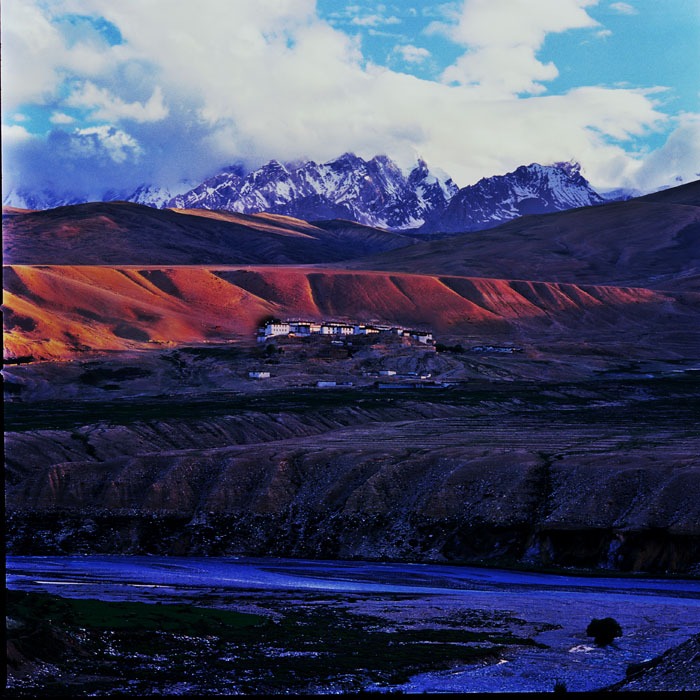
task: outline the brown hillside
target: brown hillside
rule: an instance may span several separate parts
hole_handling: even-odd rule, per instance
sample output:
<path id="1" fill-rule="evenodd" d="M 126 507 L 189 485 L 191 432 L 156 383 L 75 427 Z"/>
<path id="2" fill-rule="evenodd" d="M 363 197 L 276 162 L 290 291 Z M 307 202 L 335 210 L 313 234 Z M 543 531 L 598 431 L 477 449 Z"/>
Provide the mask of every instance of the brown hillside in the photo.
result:
<path id="1" fill-rule="evenodd" d="M 610 284 L 620 286 L 641 286 L 662 289 L 700 290 L 700 181 L 638 199 L 546 215 L 526 216 L 492 229 L 424 243 L 399 251 L 384 252 L 346 265 L 354 268 L 515 279 L 533 279 L 584 284 Z"/>
<path id="2" fill-rule="evenodd" d="M 5 355 L 64 358 L 86 350 L 112 350 L 153 347 L 153 343 L 175 343 L 250 338 L 260 318 L 270 314 L 288 317 L 367 319 L 427 327 L 447 336 L 474 335 L 497 339 L 563 337 L 580 338 L 582 332 L 588 341 L 604 337 L 618 341 L 642 338 L 656 347 L 698 345 L 697 313 L 700 309 L 700 295 L 667 293 L 641 289 L 457 277 L 322 270 L 282 267 L 146 267 L 11 266 L 4 269 Z"/>
<path id="3" fill-rule="evenodd" d="M 203 210 L 160 210 L 127 202 L 109 202 L 67 206 L 45 211 L 3 210 L 3 251 L 5 264 L 109 265 L 260 264 L 308 264 L 338 261 L 412 244 L 414 239 L 394 233 L 351 225 L 328 231 L 291 217 L 262 214 L 249 215 Z"/>

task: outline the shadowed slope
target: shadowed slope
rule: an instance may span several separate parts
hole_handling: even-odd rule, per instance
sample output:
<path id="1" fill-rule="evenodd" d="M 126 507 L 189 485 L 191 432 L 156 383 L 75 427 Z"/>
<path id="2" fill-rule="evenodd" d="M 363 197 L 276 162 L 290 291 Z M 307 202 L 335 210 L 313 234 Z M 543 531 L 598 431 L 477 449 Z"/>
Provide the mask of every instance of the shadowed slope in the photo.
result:
<path id="1" fill-rule="evenodd" d="M 401 251 L 381 253 L 346 265 L 353 268 L 521 279 L 535 279 L 576 283 L 626 285 L 673 289 L 700 290 L 700 181 L 633 200 L 545 215 L 527 216 L 492 229 L 421 244 Z"/>
<path id="2" fill-rule="evenodd" d="M 436 332 L 454 336 L 478 334 L 484 339 L 568 335 L 575 337 L 584 329 L 590 339 L 606 334 L 622 339 L 630 335 L 652 337 L 657 333 L 676 335 L 685 343 L 698 342 L 695 320 L 700 309 L 700 295 L 692 294 L 676 295 L 635 288 L 621 288 L 373 272 L 321 270 L 285 267 L 239 268 L 232 267 L 130 268 L 38 266 L 13 266 L 5 269 L 5 354 L 10 356 L 69 357 L 81 351 L 148 347 L 149 342 L 172 344 L 210 340 L 221 341 L 243 336 L 251 339 L 258 321 L 270 314 L 287 317 L 366 319 L 433 328 Z"/>
<path id="3" fill-rule="evenodd" d="M 126 202 L 110 202 L 67 206 L 45 211 L 3 210 L 3 250 L 6 263 L 21 264 L 129 265 L 134 264 L 176 265 L 181 264 L 281 264 L 333 262 L 407 245 L 415 241 L 410 237 L 352 224 L 333 230 L 327 230 L 290 217 L 265 214 L 249 215 L 203 210 L 160 210 Z"/>

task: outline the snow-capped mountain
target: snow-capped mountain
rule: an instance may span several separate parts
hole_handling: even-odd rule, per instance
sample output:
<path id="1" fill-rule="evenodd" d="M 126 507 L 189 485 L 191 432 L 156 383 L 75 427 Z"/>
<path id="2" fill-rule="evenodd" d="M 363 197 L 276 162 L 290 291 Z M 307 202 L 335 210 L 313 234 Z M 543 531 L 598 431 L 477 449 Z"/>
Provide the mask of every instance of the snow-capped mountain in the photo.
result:
<path id="1" fill-rule="evenodd" d="M 181 181 L 177 186 L 173 187 L 144 184 L 140 185 L 136 190 L 127 196 L 122 198 L 126 201 L 137 203 L 156 208 L 165 208 L 174 197 L 191 189 L 196 184 L 191 181 Z"/>
<path id="2" fill-rule="evenodd" d="M 641 196 L 645 193 L 637 189 L 623 188 L 616 188 L 616 189 L 605 191 L 600 191 L 599 194 L 607 201 L 626 201 Z"/>
<path id="3" fill-rule="evenodd" d="M 267 212 L 292 216 L 309 221 L 329 219 L 349 219 L 366 225 L 398 231 L 413 230 L 418 233 L 465 232 L 486 229 L 526 214 L 543 213 L 599 204 L 616 199 L 627 199 L 639 193 L 626 190 L 611 191 L 602 196 L 592 189 L 575 162 L 521 166 L 509 174 L 485 178 L 473 185 L 459 189 L 448 175 L 431 171 L 421 158 L 407 175 L 387 156 L 379 155 L 367 161 L 350 152 L 321 165 L 311 160 L 284 164 L 274 160 L 249 173 L 241 164 L 232 165 L 193 188 L 192 182 L 182 181 L 172 188 L 145 183 L 132 192 L 105 191 L 101 201 L 124 200 L 157 208 L 166 207 L 216 209 L 242 213 Z M 30 192 L 11 190 L 3 199 L 3 204 L 22 208 L 45 209 L 87 201 L 80 198 L 57 195 L 49 190 Z"/>
<path id="4" fill-rule="evenodd" d="M 246 173 L 241 165 L 232 165 L 192 189 L 179 193 L 161 207 L 221 209 L 236 195 L 237 189 Z"/>
<path id="5" fill-rule="evenodd" d="M 60 195 L 53 191 L 48 189 L 37 191 L 18 190 L 13 188 L 7 192 L 3 192 L 3 196 L 2 205 L 24 209 L 37 210 L 49 209 L 63 206 L 83 203 L 87 201 L 85 198 L 78 197 L 67 194 Z"/>
<path id="6" fill-rule="evenodd" d="M 419 232 L 463 232 L 487 229 L 523 215 L 545 213 L 605 203 L 605 199 L 598 194 L 581 174 L 579 163 L 567 162 L 544 166 L 535 163 L 520 167 L 507 175 L 484 178 L 475 184 L 461 189 L 451 199 L 448 205 L 442 210 L 429 217 Z"/>
<path id="7" fill-rule="evenodd" d="M 293 216 L 307 220 L 346 218 L 371 226 L 400 230 L 419 227 L 431 212 L 444 208 L 457 188 L 450 178 L 432 175 L 421 159 L 407 177 L 389 157 L 381 155 L 367 161 L 351 153 L 346 153 L 336 159 L 322 164 L 311 161 L 286 165 L 273 160 L 247 175 L 236 169 L 227 169 L 188 192 L 172 199 L 168 207 L 220 209 L 244 213 L 268 212 Z"/>

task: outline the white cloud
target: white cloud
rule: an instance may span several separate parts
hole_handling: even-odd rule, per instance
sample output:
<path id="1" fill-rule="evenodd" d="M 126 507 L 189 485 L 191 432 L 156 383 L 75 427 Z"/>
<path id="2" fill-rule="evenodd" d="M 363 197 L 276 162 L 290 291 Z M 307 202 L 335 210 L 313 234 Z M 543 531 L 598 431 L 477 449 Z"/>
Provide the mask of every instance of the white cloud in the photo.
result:
<path id="1" fill-rule="evenodd" d="M 50 122 L 54 124 L 70 124 L 75 122 L 75 118 L 68 115 L 64 113 L 58 112 L 54 112 L 50 118 Z"/>
<path id="2" fill-rule="evenodd" d="M 604 29 L 596 32 L 596 36 L 600 38 L 606 38 L 612 35 L 612 31 L 608 29 Z"/>
<path id="3" fill-rule="evenodd" d="M 71 143 L 70 148 L 74 156 L 78 158 L 107 156 L 116 163 L 121 164 L 129 159 L 138 160 L 142 152 L 141 147 L 132 136 L 110 125 L 102 125 L 93 127 L 77 129 L 71 134 Z"/>
<path id="4" fill-rule="evenodd" d="M 571 29 L 595 27 L 599 24 L 586 12 L 585 7 L 596 4 L 598 0 L 538 0 L 535 4 L 529 0 L 465 0 L 459 19 L 456 23 L 433 25 L 431 31 L 441 31 L 454 41 L 468 47 L 468 51 L 442 73 L 443 81 L 469 87 L 482 98 L 501 99 L 520 93 L 537 94 L 546 90 L 540 83 L 557 77 L 558 71 L 553 63 L 542 64 L 536 56 L 548 33 L 560 33 Z"/>
<path id="5" fill-rule="evenodd" d="M 406 40 L 406 38 L 401 34 L 397 32 L 382 31 L 372 28 L 368 28 L 367 33 L 371 36 L 377 36 L 393 38 L 395 40 L 399 39 Z"/>
<path id="6" fill-rule="evenodd" d="M 408 63 L 422 63 L 431 56 L 430 52 L 427 49 L 409 44 L 395 47 L 394 51 L 401 56 L 402 59 Z"/>
<path id="7" fill-rule="evenodd" d="M 393 16 L 387 17 L 376 14 L 368 15 L 360 17 L 354 17 L 351 21 L 352 24 L 359 26 L 367 26 L 374 27 L 382 25 L 398 24 L 402 21 L 397 17 Z"/>
<path id="8" fill-rule="evenodd" d="M 610 8 L 621 14 L 632 15 L 638 14 L 637 9 L 628 3 L 624 2 L 615 2 L 610 5 Z"/>
<path id="9" fill-rule="evenodd" d="M 2 4 L 2 61 L 0 65 L 3 88 L 3 112 L 12 110 L 22 104 L 31 103 L 42 103 L 53 98 L 65 74 L 75 72 L 85 76 L 96 75 L 108 68 L 120 52 L 120 47 L 109 47 L 88 37 L 83 41 L 70 42 L 55 22 L 55 15 L 63 9 L 60 0 L 50 3 L 42 3 L 35 0 L 5 0 Z"/>
<path id="10" fill-rule="evenodd" d="M 65 101 L 68 106 L 93 110 L 91 118 L 100 121 L 118 121 L 124 119 L 132 120 L 138 122 L 147 122 L 160 121 L 168 115 L 168 109 L 163 103 L 163 96 L 161 86 L 156 86 L 150 98 L 144 103 L 136 102 L 128 103 L 113 95 L 106 89 L 98 87 L 91 82 L 86 81 Z"/>
<path id="11" fill-rule="evenodd" d="M 22 126 L 14 124 L 8 125 L 3 124 L 1 128 L 3 145 L 8 146 L 24 142 L 32 138 L 32 135 Z"/>
<path id="12" fill-rule="evenodd" d="M 21 113 L 15 113 L 12 117 L 13 121 L 18 122 L 22 122 L 27 121 L 28 117 L 25 114 Z"/>
<path id="13" fill-rule="evenodd" d="M 700 178 L 700 114 L 685 114 L 678 119 L 678 126 L 671 132 L 663 146 L 650 154 L 640 162 L 630 177 L 630 181 L 636 187 L 644 191 L 653 189 L 671 184 L 677 184 L 694 181 Z"/>
<path id="14" fill-rule="evenodd" d="M 462 2 L 449 2 L 434 6 L 427 6 L 422 8 L 421 13 L 423 17 L 445 19 L 452 21 L 458 18 L 460 9 Z"/>

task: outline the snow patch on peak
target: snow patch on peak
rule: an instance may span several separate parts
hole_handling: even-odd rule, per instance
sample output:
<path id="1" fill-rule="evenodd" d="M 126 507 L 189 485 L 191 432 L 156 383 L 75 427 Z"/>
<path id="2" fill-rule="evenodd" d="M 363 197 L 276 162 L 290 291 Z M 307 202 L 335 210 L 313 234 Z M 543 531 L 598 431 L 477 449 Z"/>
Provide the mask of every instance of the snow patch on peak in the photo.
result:
<path id="1" fill-rule="evenodd" d="M 565 162 L 557 162 L 553 163 L 551 167 L 557 168 L 563 171 L 571 177 L 581 175 L 581 166 L 579 162 L 573 159 Z"/>

